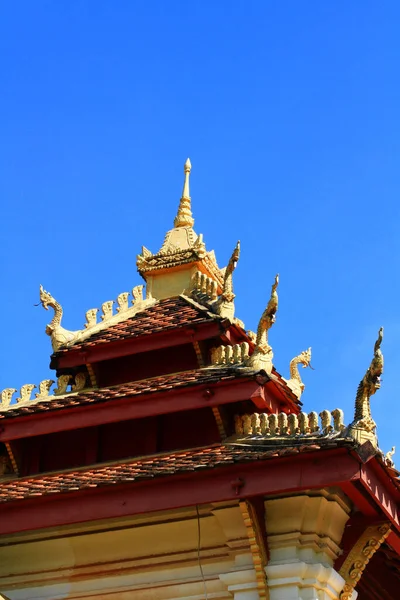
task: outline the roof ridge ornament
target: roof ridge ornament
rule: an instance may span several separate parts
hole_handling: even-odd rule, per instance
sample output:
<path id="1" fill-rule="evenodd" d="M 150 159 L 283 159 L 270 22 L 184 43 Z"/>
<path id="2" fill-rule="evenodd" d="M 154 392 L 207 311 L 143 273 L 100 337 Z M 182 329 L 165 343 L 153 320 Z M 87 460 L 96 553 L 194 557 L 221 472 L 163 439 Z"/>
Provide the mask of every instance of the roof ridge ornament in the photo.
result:
<path id="1" fill-rule="evenodd" d="M 55 298 L 40 285 L 40 302 L 47 311 L 50 306 L 54 310 L 54 314 L 52 320 L 46 327 L 46 334 L 50 336 L 53 349 L 53 351 L 57 351 L 61 346 L 74 340 L 78 333 L 78 331 L 70 331 L 65 329 L 61 326 L 61 322 L 63 314 L 62 306 L 55 300 Z"/>
<path id="2" fill-rule="evenodd" d="M 305 385 L 302 380 L 299 371 L 299 363 L 305 368 L 309 367 L 312 368 L 311 363 L 311 346 L 306 351 L 302 351 L 299 355 L 293 358 L 290 362 L 290 380 L 283 378 L 286 382 L 289 387 L 292 391 L 299 399 L 304 391 Z"/>
<path id="3" fill-rule="evenodd" d="M 273 364 L 272 363 L 273 353 L 272 348 L 268 342 L 268 332 L 276 320 L 276 313 L 278 309 L 278 296 L 277 289 L 279 282 L 279 275 L 278 273 L 272 286 L 270 299 L 265 310 L 263 312 L 258 325 L 254 351 L 247 362 L 247 366 L 257 370 L 264 369 L 269 374 L 271 373 Z"/>
<path id="4" fill-rule="evenodd" d="M 219 268 L 213 251 L 207 251 L 202 235 L 197 235 L 193 228 L 194 222 L 191 206 L 190 185 L 191 161 L 187 159 L 184 166 L 184 183 L 181 197 L 173 228 L 166 232 L 161 248 L 157 253 L 153 254 L 146 248 L 142 246 L 142 253 L 137 256 L 137 270 L 147 283 L 147 291 L 158 300 L 179 295 L 190 289 L 194 270 L 199 270 L 216 281 L 219 294 L 222 290 L 224 274 Z"/>
<path id="5" fill-rule="evenodd" d="M 177 215 L 174 220 L 174 228 L 185 227 L 193 227 L 194 223 L 194 219 L 192 215 L 191 206 L 191 200 L 189 188 L 189 180 L 191 169 L 191 163 L 189 158 L 185 161 L 184 170 L 184 183 L 183 190 L 178 209 Z"/>
<path id="6" fill-rule="evenodd" d="M 235 309 L 234 302 L 235 295 L 233 292 L 233 272 L 237 265 L 240 255 L 240 241 L 238 241 L 229 260 L 228 264 L 223 271 L 224 271 L 224 278 L 222 294 L 215 304 L 215 310 L 222 318 L 227 318 L 233 323 Z"/>
<path id="7" fill-rule="evenodd" d="M 392 449 L 385 454 L 385 462 L 387 466 L 394 468 L 394 465 L 393 456 L 395 453 L 396 447 L 392 445 Z"/>
<path id="8" fill-rule="evenodd" d="M 46 327 L 46 332 L 51 338 L 52 347 L 55 353 L 62 348 L 67 347 L 78 341 L 86 339 L 95 333 L 107 327 L 111 326 L 134 316 L 138 313 L 153 305 L 157 301 L 149 296 L 143 299 L 143 285 L 141 284 L 134 287 L 131 292 L 132 297 L 131 302 L 132 305 L 129 304 L 129 292 L 122 292 L 117 298 L 116 302 L 112 300 L 107 301 L 102 304 L 102 313 L 100 322 L 97 322 L 97 313 L 100 311 L 96 308 L 91 308 L 86 313 L 86 321 L 82 330 L 70 331 L 65 329 L 61 326 L 61 322 L 63 314 L 62 306 L 40 285 L 40 302 L 47 311 L 49 307 L 54 309 L 54 315 L 51 321 Z M 117 303 L 117 313 L 113 312 L 113 305 Z"/>
<path id="9" fill-rule="evenodd" d="M 263 413 L 256 413 L 240 415 L 235 415 L 235 434 L 239 436 L 257 436 L 276 437 L 295 437 L 300 436 L 305 440 L 304 435 L 310 438 L 321 437 L 346 437 L 343 433 L 345 427 L 343 423 L 344 416 L 342 409 L 336 409 L 332 411 L 326 410 L 321 411 L 319 415 L 314 411 L 309 413 L 303 412 L 298 414 L 292 413 L 288 414 L 284 413 L 275 414 Z M 321 419 L 319 424 L 318 417 Z"/>
<path id="10" fill-rule="evenodd" d="M 89 389 L 87 385 L 88 377 L 86 373 L 81 371 L 74 375 L 68 374 L 62 374 L 57 379 L 57 387 L 51 391 L 51 387 L 55 383 L 54 380 L 48 379 L 42 380 L 37 387 L 36 384 L 25 384 L 20 387 L 20 395 L 12 404 L 12 397 L 17 390 L 14 388 L 8 388 L 0 392 L 0 411 L 15 410 L 23 406 L 28 406 L 39 402 L 55 400 L 55 399 L 68 394 L 77 393 L 85 389 Z M 32 398 L 32 392 L 36 387 L 39 391 Z M 66 389 L 70 386 L 70 390 Z"/>
<path id="11" fill-rule="evenodd" d="M 358 387 L 355 402 L 355 412 L 354 419 L 349 428 L 349 434 L 361 444 L 369 440 L 373 446 L 378 447 L 378 443 L 376 433 L 376 424 L 372 417 L 370 405 L 370 399 L 380 387 L 380 379 L 383 371 L 384 361 L 382 352 L 380 348 L 383 338 L 383 327 L 381 327 L 378 333 L 378 337 L 374 346 L 374 355 L 370 365 Z"/>

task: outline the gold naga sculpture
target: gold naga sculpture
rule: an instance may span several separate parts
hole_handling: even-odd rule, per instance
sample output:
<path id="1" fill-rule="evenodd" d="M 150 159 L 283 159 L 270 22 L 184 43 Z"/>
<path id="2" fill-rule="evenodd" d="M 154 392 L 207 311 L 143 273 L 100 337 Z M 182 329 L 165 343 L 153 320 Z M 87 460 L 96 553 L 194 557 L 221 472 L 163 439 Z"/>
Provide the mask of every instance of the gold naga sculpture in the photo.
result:
<path id="1" fill-rule="evenodd" d="M 240 254 L 240 241 L 238 241 L 227 265 L 224 271 L 224 277 L 222 294 L 215 303 L 215 310 L 222 318 L 227 318 L 232 322 L 234 318 L 234 310 L 235 312 L 234 301 L 235 295 L 233 292 L 233 271 L 235 270 Z"/>
<path id="2" fill-rule="evenodd" d="M 377 340 L 374 346 L 374 355 L 370 365 L 359 385 L 357 391 L 355 403 L 355 414 L 354 419 L 349 428 L 349 432 L 352 437 L 361 443 L 369 441 L 376 447 L 378 446 L 376 435 L 376 424 L 371 415 L 370 399 L 380 387 L 380 379 L 383 371 L 384 359 L 380 348 L 383 337 L 383 328 L 381 327 L 379 331 Z"/>
<path id="3" fill-rule="evenodd" d="M 251 355 L 245 365 L 256 370 L 264 369 L 269 374 L 272 370 L 272 361 L 273 355 L 272 348 L 268 342 L 268 333 L 276 319 L 276 313 L 278 309 L 278 296 L 277 289 L 279 281 L 279 275 L 277 274 L 273 283 L 269 302 L 260 319 L 257 331 L 255 343 L 255 348 L 252 355 Z"/>
<path id="4" fill-rule="evenodd" d="M 63 314 L 62 306 L 55 300 L 55 298 L 40 285 L 40 302 L 45 309 L 53 308 L 54 312 L 52 320 L 46 327 L 46 334 L 50 336 L 54 353 L 64 344 L 73 341 L 79 331 L 70 331 L 65 329 L 61 326 L 61 322 Z"/>
<path id="5" fill-rule="evenodd" d="M 311 367 L 311 347 L 305 351 L 301 352 L 298 356 L 294 357 L 290 362 L 290 379 L 284 379 L 288 386 L 297 397 L 300 398 L 305 389 L 305 385 L 302 381 L 299 371 L 299 365 L 301 364 L 303 368 Z"/>
<path id="6" fill-rule="evenodd" d="M 88 337 L 94 332 L 102 329 L 110 323 L 116 323 L 134 315 L 142 310 L 155 303 L 154 298 L 149 298 L 143 299 L 143 285 L 139 285 L 134 287 L 131 292 L 132 296 L 132 306 L 129 305 L 129 292 L 124 292 L 118 295 L 116 303 L 114 300 L 107 301 L 102 304 L 102 309 L 101 320 L 97 324 L 97 318 L 98 308 L 90 309 L 86 312 L 86 322 L 83 329 L 72 331 L 64 329 L 61 325 L 63 313 L 62 307 L 49 292 L 46 291 L 41 284 L 40 289 L 40 302 L 47 311 L 49 307 L 54 309 L 54 315 L 51 321 L 46 327 L 46 332 L 51 338 L 54 353 L 63 345 Z M 113 314 L 113 305 L 117 303 L 117 312 Z"/>
<path id="7" fill-rule="evenodd" d="M 393 457 L 395 453 L 395 446 L 393 446 L 392 449 L 385 454 L 385 461 L 388 466 L 393 467 L 394 467 L 394 464 Z"/>

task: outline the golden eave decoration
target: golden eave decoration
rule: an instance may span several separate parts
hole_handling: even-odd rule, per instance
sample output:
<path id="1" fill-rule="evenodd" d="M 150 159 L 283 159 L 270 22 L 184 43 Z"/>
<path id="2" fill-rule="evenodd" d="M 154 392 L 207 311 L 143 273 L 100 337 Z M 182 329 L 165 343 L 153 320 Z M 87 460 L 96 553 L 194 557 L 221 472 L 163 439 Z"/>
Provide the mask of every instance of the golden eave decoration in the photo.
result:
<path id="1" fill-rule="evenodd" d="M 99 323 L 97 320 L 99 309 L 95 308 L 89 309 L 86 313 L 86 321 L 83 329 L 73 331 L 65 329 L 61 324 L 63 313 L 62 305 L 47 291 L 40 285 L 40 302 L 45 309 L 53 309 L 54 313 L 51 321 L 46 327 L 46 333 L 50 336 L 53 350 L 56 353 L 60 348 L 69 346 L 88 337 L 101 330 L 133 316 L 151 306 L 156 302 L 152 297 L 143 299 L 143 285 L 135 286 L 130 293 L 124 292 L 118 295 L 116 301 L 110 300 L 103 303 L 101 309 L 101 317 Z M 131 292 L 131 305 L 129 302 L 129 296 Z M 116 312 L 112 309 L 116 304 Z"/>
<path id="2" fill-rule="evenodd" d="M 301 364 L 303 368 L 311 367 L 311 347 L 305 351 L 301 352 L 298 356 L 294 357 L 290 362 L 290 379 L 284 379 L 289 387 L 296 396 L 300 398 L 305 389 L 305 385 L 302 380 L 299 371 L 299 365 Z"/>
<path id="3" fill-rule="evenodd" d="M 354 419 L 348 431 L 352 437 L 361 443 L 369 441 L 376 447 L 378 447 L 376 432 L 376 424 L 372 417 L 370 403 L 370 399 L 380 387 L 380 382 L 383 371 L 384 361 L 382 352 L 380 348 L 383 338 L 383 326 L 379 331 L 377 339 L 374 346 L 374 355 L 370 365 L 359 385 L 357 391 L 355 403 L 355 412 Z"/>
<path id="4" fill-rule="evenodd" d="M 272 361 L 273 357 L 273 352 L 268 340 L 268 333 L 270 329 L 275 322 L 278 308 L 278 296 L 277 289 L 279 281 L 279 275 L 277 274 L 271 290 L 271 296 L 266 308 L 262 314 L 258 325 L 255 343 L 255 348 L 253 353 L 247 362 L 247 366 L 257 370 L 265 370 L 268 374 L 271 373 L 273 365 Z"/>

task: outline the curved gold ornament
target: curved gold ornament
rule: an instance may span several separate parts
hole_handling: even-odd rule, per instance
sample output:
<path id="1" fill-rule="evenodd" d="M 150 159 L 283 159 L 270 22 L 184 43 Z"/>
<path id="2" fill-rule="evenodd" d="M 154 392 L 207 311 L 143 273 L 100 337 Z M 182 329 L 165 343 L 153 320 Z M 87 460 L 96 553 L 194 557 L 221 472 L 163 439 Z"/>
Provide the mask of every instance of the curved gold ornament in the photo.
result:
<path id="1" fill-rule="evenodd" d="M 78 332 L 66 330 L 61 326 L 61 322 L 63 314 L 62 306 L 55 300 L 55 298 L 40 285 L 40 301 L 43 307 L 47 310 L 51 308 L 55 311 L 52 320 L 46 327 L 46 333 L 50 336 L 53 349 L 55 352 L 64 344 L 68 343 L 74 340 Z"/>
<path id="2" fill-rule="evenodd" d="M 382 353 L 380 349 L 383 337 L 383 328 L 380 328 L 377 340 L 374 346 L 374 355 L 370 365 L 358 387 L 355 403 L 355 412 L 354 419 L 349 428 L 349 434 L 360 443 L 369 441 L 377 448 L 376 428 L 376 424 L 372 417 L 370 403 L 370 399 L 380 387 L 380 380 L 383 370 L 384 361 Z"/>
<path id="3" fill-rule="evenodd" d="M 311 347 L 305 351 L 301 352 L 298 356 L 294 357 L 290 362 L 290 379 L 288 380 L 284 379 L 289 387 L 296 396 L 300 398 L 305 389 L 305 385 L 302 381 L 299 371 L 299 365 L 301 364 L 303 368 L 311 367 Z"/>
<path id="4" fill-rule="evenodd" d="M 222 318 L 226 318 L 233 322 L 235 309 L 234 302 L 235 295 L 233 292 L 233 274 L 240 256 L 240 241 L 238 241 L 228 263 L 228 264 L 224 271 L 224 279 L 222 293 L 220 297 L 215 304 L 215 310 Z"/>
<path id="5" fill-rule="evenodd" d="M 254 350 L 246 365 L 256 370 L 264 369 L 269 374 L 272 370 L 272 361 L 273 355 L 272 348 L 269 344 L 268 339 L 268 334 L 269 330 L 275 322 L 278 308 L 278 296 L 277 289 L 279 282 L 279 277 L 278 273 L 272 286 L 270 299 L 261 317 L 258 325 Z"/>
<path id="6" fill-rule="evenodd" d="M 390 523 L 383 523 L 367 527 L 352 548 L 338 573 L 345 579 L 345 584 L 338 600 L 351 600 L 355 588 L 362 576 L 363 572 L 369 561 L 388 536 L 390 532 Z"/>

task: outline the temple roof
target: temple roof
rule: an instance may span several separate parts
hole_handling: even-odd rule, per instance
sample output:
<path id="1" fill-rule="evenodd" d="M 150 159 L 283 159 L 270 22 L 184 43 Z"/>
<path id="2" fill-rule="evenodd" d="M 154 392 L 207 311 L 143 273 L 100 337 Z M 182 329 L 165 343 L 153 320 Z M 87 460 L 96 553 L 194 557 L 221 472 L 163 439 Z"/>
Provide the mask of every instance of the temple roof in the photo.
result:
<path id="1" fill-rule="evenodd" d="M 164 375 L 108 387 L 89 389 L 76 393 L 72 392 L 59 395 L 50 395 L 45 398 L 38 398 L 19 404 L 12 404 L 5 410 L 0 410 L 0 419 L 14 418 L 29 414 L 52 411 L 64 408 L 81 406 L 129 397 L 147 394 L 156 394 L 175 389 L 193 386 L 210 385 L 225 381 L 243 378 L 252 378 L 253 373 L 227 368 L 208 368 Z"/>
<path id="2" fill-rule="evenodd" d="M 302 351 L 290 361 L 288 378 L 282 377 L 275 368 L 273 350 L 268 337 L 277 317 L 279 275 L 275 276 L 265 308 L 259 319 L 256 333 L 245 331 L 244 325 L 235 315 L 233 275 L 240 256 L 240 242 L 236 243 L 226 268 L 219 268 L 213 251 L 207 251 L 202 236 L 195 233 L 189 187 L 190 161 L 186 161 L 184 168 L 184 186 L 173 228 L 167 234 L 160 250 L 155 254 L 144 248 L 138 258 L 138 271 L 147 283 L 144 295 L 144 285 L 136 285 L 131 292 L 122 292 L 116 299 L 103 302 L 101 320 L 97 322 L 98 309 L 89 309 L 86 314 L 86 323 L 82 329 L 74 331 L 65 330 L 61 324 L 63 313 L 61 305 L 41 286 L 40 299 L 44 309 L 53 309 L 54 315 L 46 329 L 53 346 L 53 367 L 57 368 L 57 388 L 51 393 L 52 379 L 40 382 L 38 392 L 31 398 L 35 385 L 25 383 L 14 403 L 15 388 L 7 388 L 1 392 L 0 419 L 14 419 L 36 414 L 110 402 L 114 400 L 162 393 L 168 390 L 205 385 L 218 385 L 225 381 L 254 380 L 261 378 L 260 388 L 264 394 L 266 384 L 273 386 L 278 398 L 273 411 L 291 415 L 292 421 L 286 426 L 293 436 L 302 425 L 293 421 L 301 409 L 300 397 L 305 389 L 298 368 L 311 366 L 311 348 Z M 210 324 L 201 349 L 195 336 L 182 336 L 176 344 L 184 354 L 190 343 L 194 368 L 174 363 L 167 374 L 155 359 L 151 364 L 152 371 L 145 378 L 140 365 L 132 376 L 133 362 L 124 365 L 123 378 L 118 385 L 110 385 L 115 379 L 96 380 L 93 364 L 101 370 L 108 360 L 109 370 L 114 370 L 115 349 L 120 342 L 156 339 L 158 334 L 167 333 L 168 341 L 161 350 L 169 352 L 172 332 L 182 332 L 184 328 L 203 331 Z M 354 419 L 347 429 L 349 436 L 361 444 L 368 440 L 377 448 L 376 425 L 371 416 L 370 397 L 379 389 L 384 357 L 380 349 L 383 333 L 381 329 L 374 347 L 373 359 L 357 390 Z M 114 354 L 93 357 L 92 350 L 111 347 Z M 145 354 L 161 348 L 144 346 L 134 351 Z M 252 428 L 265 427 L 254 415 Z M 264 409 L 265 402 L 261 399 L 259 408 Z M 285 429 L 283 416 L 279 427 Z M 272 424 L 272 433 L 276 432 L 277 425 Z M 74 354 L 74 360 L 66 360 Z"/>
<path id="3" fill-rule="evenodd" d="M 21 417 L 26 415 L 59 410 L 65 408 L 72 408 L 137 396 L 152 394 L 158 394 L 168 391 L 194 386 L 213 385 L 235 380 L 254 380 L 254 372 L 250 369 L 231 366 L 220 367 L 216 366 L 203 368 L 158 376 L 112 386 L 97 388 L 87 388 L 77 392 L 73 391 L 61 393 L 50 393 L 50 387 L 47 396 L 39 395 L 34 399 L 29 399 L 23 402 L 14 403 L 0 410 L 0 419 L 7 419 Z M 273 371 L 267 379 L 294 405 L 298 404 L 297 398 L 283 380 L 279 374 Z"/>
<path id="4" fill-rule="evenodd" d="M 181 296 L 163 299 L 142 311 L 115 324 L 91 334 L 89 329 L 87 337 L 76 340 L 65 346 L 61 346 L 56 354 L 66 353 L 70 348 L 81 350 L 95 345 L 119 341 L 129 338 L 139 337 L 190 325 L 195 325 L 219 318 L 219 316 L 210 312 L 208 308 L 196 302 L 185 296 Z"/>
<path id="5" fill-rule="evenodd" d="M 150 456 L 137 460 L 110 464 L 88 469 L 76 469 L 61 473 L 22 478 L 0 483 L 0 503 L 22 500 L 55 494 L 76 492 L 98 487 L 137 482 L 148 479 L 223 467 L 232 464 L 267 460 L 302 453 L 311 452 L 338 447 L 355 447 L 355 442 L 351 439 L 334 439 L 322 435 L 317 438 L 313 436 L 308 440 L 304 437 L 299 445 L 293 446 L 293 440 L 286 439 L 284 445 L 277 440 L 271 439 L 266 447 L 235 444 L 216 445 L 211 447 Z"/>

